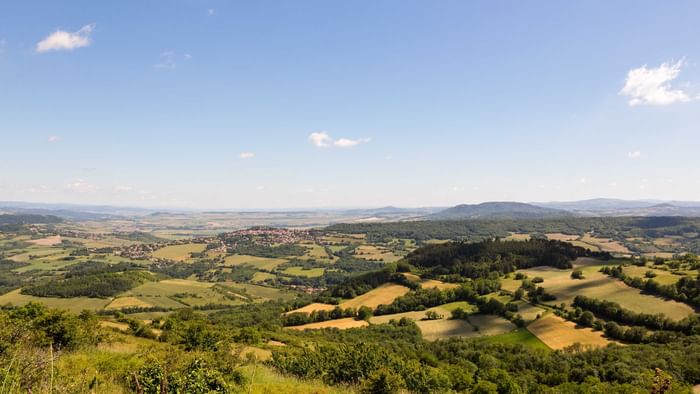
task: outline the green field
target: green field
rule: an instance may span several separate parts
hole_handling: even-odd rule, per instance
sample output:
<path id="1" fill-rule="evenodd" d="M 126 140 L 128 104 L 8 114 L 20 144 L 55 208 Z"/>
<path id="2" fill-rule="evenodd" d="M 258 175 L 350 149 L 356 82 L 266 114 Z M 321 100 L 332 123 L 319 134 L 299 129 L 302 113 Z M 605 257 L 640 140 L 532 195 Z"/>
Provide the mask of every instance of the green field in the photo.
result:
<path id="1" fill-rule="evenodd" d="M 507 333 L 487 337 L 483 339 L 485 342 L 512 345 L 518 344 L 536 349 L 545 350 L 549 351 L 551 349 L 525 328 L 519 328 L 515 330 Z"/>
<path id="2" fill-rule="evenodd" d="M 0 296 L 0 305 L 11 304 L 17 306 L 23 305 L 32 302 L 38 302 L 53 308 L 66 309 L 76 313 L 86 310 L 99 310 L 104 308 L 110 301 L 109 299 L 92 298 L 82 297 L 66 298 L 44 297 L 38 297 L 20 294 L 20 290 L 18 289 Z"/>
<path id="3" fill-rule="evenodd" d="M 623 282 L 598 272 L 603 263 L 590 260 L 579 259 L 574 267 L 583 270 L 585 278 L 581 280 L 575 280 L 570 277 L 572 270 L 563 270 L 550 267 L 538 267 L 520 271 L 527 274 L 530 278 L 538 276 L 543 278 L 544 282 L 539 284 L 557 298 L 551 304 L 559 304 L 563 302 L 570 305 L 576 295 L 581 295 L 616 302 L 624 307 L 639 313 L 662 313 L 673 319 L 679 320 L 693 313 L 693 309 L 686 304 L 649 295 L 642 294 L 640 290 L 627 286 Z"/>
<path id="4" fill-rule="evenodd" d="M 160 258 L 178 261 L 184 261 L 190 258 L 190 253 L 200 253 L 206 249 L 206 244 L 188 243 L 187 244 L 175 245 L 170 245 L 159 249 L 152 253 L 152 256 L 156 258 Z"/>
<path id="5" fill-rule="evenodd" d="M 287 260 L 278 258 L 269 258 L 246 255 L 241 255 L 235 254 L 235 255 L 226 256 L 224 264 L 227 266 L 234 266 L 245 265 L 253 267 L 259 269 L 270 270 L 274 269 L 281 264 L 287 262 Z"/>
<path id="6" fill-rule="evenodd" d="M 323 275 L 325 271 L 325 268 L 317 268 L 305 269 L 302 267 L 291 267 L 286 269 L 282 272 L 289 275 L 309 277 L 319 277 Z"/>
<path id="7" fill-rule="evenodd" d="M 152 305 L 173 308 L 181 307 L 184 305 L 194 306 L 210 304 L 226 304 L 235 305 L 246 301 L 239 297 L 221 292 L 213 289 L 214 283 L 201 282 L 192 280 L 174 279 L 169 279 L 156 282 L 147 282 L 123 294 L 123 296 L 132 296 L 144 302 Z"/>

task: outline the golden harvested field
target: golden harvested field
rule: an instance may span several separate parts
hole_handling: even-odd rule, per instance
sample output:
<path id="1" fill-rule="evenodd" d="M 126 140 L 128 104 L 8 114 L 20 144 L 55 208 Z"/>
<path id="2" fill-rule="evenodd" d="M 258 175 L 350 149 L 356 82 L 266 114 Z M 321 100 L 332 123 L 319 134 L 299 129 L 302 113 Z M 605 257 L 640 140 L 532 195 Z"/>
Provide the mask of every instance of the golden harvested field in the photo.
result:
<path id="1" fill-rule="evenodd" d="M 397 256 L 393 254 L 390 250 L 380 247 L 373 245 L 361 245 L 356 248 L 354 256 L 362 259 L 375 261 L 394 262 L 400 260 L 402 256 Z"/>
<path id="2" fill-rule="evenodd" d="M 182 261 L 186 260 L 190 258 L 190 253 L 198 253 L 203 252 L 206 248 L 206 244 L 187 243 L 189 244 L 176 245 L 172 245 L 166 246 L 153 252 L 152 256 L 156 258 L 170 259 L 171 260 Z"/>
<path id="3" fill-rule="evenodd" d="M 547 233 L 546 236 L 549 240 L 567 241 L 571 241 L 575 240 L 579 237 L 578 235 L 574 235 L 559 233 Z"/>
<path id="4" fill-rule="evenodd" d="M 596 246 L 602 251 L 613 253 L 622 254 L 631 254 L 631 251 L 623 245 L 617 241 L 612 240 L 607 238 L 601 238 L 593 237 L 587 234 L 580 239 L 585 243 Z"/>
<path id="5" fill-rule="evenodd" d="M 536 336 L 550 348 L 556 350 L 565 348 L 576 343 L 586 346 L 600 347 L 607 346 L 611 341 L 604 337 L 603 333 L 599 331 L 594 331 L 590 328 L 577 328 L 575 323 L 567 321 L 555 315 L 548 315 L 528 325 L 527 329 Z"/>
<path id="6" fill-rule="evenodd" d="M 349 308 L 358 308 L 362 306 L 367 306 L 374 309 L 381 304 L 390 304 L 395 299 L 406 294 L 410 289 L 407 287 L 401 285 L 388 283 L 378 287 L 352 299 L 341 303 L 340 307 L 344 309 Z"/>
<path id="7" fill-rule="evenodd" d="M 286 327 L 286 329 L 298 330 L 313 329 L 331 328 L 344 329 L 364 327 L 369 325 L 369 323 L 363 320 L 356 320 L 353 318 L 342 318 L 344 319 L 331 320 L 322 322 L 312 323 L 307 324 L 298 326 Z"/>
<path id="8" fill-rule="evenodd" d="M 507 278 L 503 278 L 501 281 L 501 287 L 504 291 L 505 290 L 512 292 L 515 292 L 522 284 L 522 280 L 517 280 L 513 278 L 515 277 L 509 277 Z M 515 276 L 513 275 L 511 274 L 511 276 Z"/>
<path id="9" fill-rule="evenodd" d="M 60 244 L 62 240 L 60 235 L 55 235 L 57 236 L 51 236 L 39 239 L 32 240 L 28 241 L 36 245 L 43 246 L 51 246 L 55 245 Z"/>
<path id="10" fill-rule="evenodd" d="M 416 324 L 421 331 L 423 338 L 429 341 L 434 341 L 439 339 L 443 339 L 451 337 L 475 337 L 480 336 L 479 332 L 475 331 L 472 325 L 464 320 L 444 320 L 417 321 Z"/>
<path id="11" fill-rule="evenodd" d="M 125 323 L 121 323 L 112 321 L 101 320 L 99 323 L 100 327 L 112 328 L 116 329 L 120 331 L 126 331 L 129 329 L 129 325 Z"/>
<path id="12" fill-rule="evenodd" d="M 478 327 L 478 335 L 487 336 L 502 334 L 511 331 L 517 327 L 514 324 L 507 320 L 499 316 L 493 315 L 473 314 L 469 316 L 469 323 L 474 327 Z"/>
<path id="13" fill-rule="evenodd" d="M 450 289 L 459 287 L 459 285 L 458 284 L 450 283 L 446 283 L 441 281 L 430 279 L 424 279 L 420 281 L 421 288 L 427 289 L 436 288 L 440 290 Z"/>
<path id="14" fill-rule="evenodd" d="M 583 247 L 592 251 L 600 251 L 600 249 L 598 246 L 586 243 L 579 240 L 572 240 L 568 242 L 575 246 Z"/>
<path id="15" fill-rule="evenodd" d="M 287 314 L 296 313 L 310 313 L 316 311 L 328 311 L 332 310 L 336 307 L 335 305 L 320 303 L 313 303 L 302 307 L 285 313 Z"/>
<path id="16" fill-rule="evenodd" d="M 125 297 L 120 297 L 116 298 L 106 306 L 106 309 L 118 309 L 134 307 L 150 307 L 154 305 L 146 302 L 139 298 L 131 296 L 127 296 Z"/>
<path id="17" fill-rule="evenodd" d="M 9 303 L 15 306 L 20 306 L 32 302 L 38 302 L 52 308 L 62 309 L 66 309 L 72 312 L 78 313 L 84 310 L 98 310 L 102 309 L 109 303 L 109 299 L 91 298 L 84 297 L 66 298 L 42 297 L 38 297 L 20 294 L 20 288 L 0 296 L 0 306 Z"/>
<path id="18" fill-rule="evenodd" d="M 550 267 L 539 267 L 523 270 L 530 278 L 537 276 L 541 277 L 545 280 L 540 285 L 557 298 L 552 304 L 566 303 L 570 305 L 576 295 L 581 295 L 616 302 L 626 308 L 639 313 L 663 313 L 670 318 L 679 320 L 694 312 L 689 305 L 644 294 L 637 289 L 631 288 L 620 281 L 598 272 L 600 266 L 591 263 L 592 259 L 578 259 L 574 267 L 581 268 L 584 272 L 585 279 L 575 280 L 570 277 L 572 270 L 562 270 Z"/>
<path id="19" fill-rule="evenodd" d="M 275 268 L 281 264 L 287 262 L 287 260 L 278 258 L 269 258 L 246 255 L 232 255 L 225 258 L 225 266 L 232 266 L 247 265 L 259 269 L 271 270 Z"/>

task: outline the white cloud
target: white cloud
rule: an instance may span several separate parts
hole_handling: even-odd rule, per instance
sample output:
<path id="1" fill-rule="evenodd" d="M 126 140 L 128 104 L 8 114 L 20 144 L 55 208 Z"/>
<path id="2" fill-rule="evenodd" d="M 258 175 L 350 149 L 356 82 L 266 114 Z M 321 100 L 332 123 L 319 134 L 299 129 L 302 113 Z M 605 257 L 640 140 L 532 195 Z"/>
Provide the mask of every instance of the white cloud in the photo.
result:
<path id="1" fill-rule="evenodd" d="M 247 159 L 252 158 L 256 155 L 252 152 L 243 152 L 238 156 L 242 159 Z"/>
<path id="2" fill-rule="evenodd" d="M 581 177 L 578 181 L 579 183 L 584 184 L 588 181 L 587 180 L 585 177 Z"/>
<path id="3" fill-rule="evenodd" d="M 160 53 L 159 57 L 160 59 L 158 63 L 154 65 L 154 67 L 159 68 L 173 69 L 177 67 L 175 62 L 174 55 L 175 55 L 173 51 L 165 51 Z"/>
<path id="4" fill-rule="evenodd" d="M 93 185 L 89 183 L 82 179 L 77 179 L 67 184 L 66 185 L 66 189 L 70 191 L 81 193 L 90 193 L 96 191 L 97 188 Z"/>
<path id="5" fill-rule="evenodd" d="M 656 68 L 648 68 L 646 65 L 629 71 L 624 86 L 618 94 L 630 97 L 629 106 L 644 105 L 667 105 L 679 102 L 686 102 L 691 100 L 687 93 L 679 89 L 673 89 L 669 83 L 678 77 L 685 61 L 681 60 L 675 63 L 664 63 Z"/>
<path id="6" fill-rule="evenodd" d="M 57 142 L 61 140 L 61 138 L 60 136 L 52 135 L 47 137 L 47 142 L 49 143 L 53 143 Z"/>
<path id="7" fill-rule="evenodd" d="M 178 65 L 178 60 L 184 59 L 184 60 L 188 61 L 192 59 L 192 55 L 188 53 L 181 55 L 171 50 L 160 52 L 159 57 L 159 62 L 154 65 L 155 68 L 166 69 L 175 69 Z"/>
<path id="8" fill-rule="evenodd" d="M 215 15 L 215 10 L 213 9 L 208 9 L 207 12 L 208 15 L 211 16 Z"/>
<path id="9" fill-rule="evenodd" d="M 119 185 L 114 187 L 114 191 L 117 192 L 128 192 L 133 190 L 133 187 L 126 185 Z"/>
<path id="10" fill-rule="evenodd" d="M 93 23 L 84 26 L 77 31 L 72 33 L 60 30 L 56 31 L 45 38 L 36 45 L 36 52 L 42 53 L 54 50 L 72 50 L 90 45 L 91 41 L 90 36 L 96 25 Z"/>
<path id="11" fill-rule="evenodd" d="M 464 191 L 466 189 L 462 186 L 455 186 L 451 187 L 451 190 L 456 192 L 460 191 Z"/>
<path id="12" fill-rule="evenodd" d="M 639 151 L 631 151 L 626 155 L 631 159 L 636 159 L 641 157 L 641 152 Z"/>
<path id="13" fill-rule="evenodd" d="M 370 142 L 372 138 L 351 139 L 345 138 L 333 139 L 325 130 L 320 132 L 315 132 L 310 134 L 308 138 L 313 145 L 320 148 L 334 147 L 341 148 L 348 148 L 356 146 L 362 143 Z"/>

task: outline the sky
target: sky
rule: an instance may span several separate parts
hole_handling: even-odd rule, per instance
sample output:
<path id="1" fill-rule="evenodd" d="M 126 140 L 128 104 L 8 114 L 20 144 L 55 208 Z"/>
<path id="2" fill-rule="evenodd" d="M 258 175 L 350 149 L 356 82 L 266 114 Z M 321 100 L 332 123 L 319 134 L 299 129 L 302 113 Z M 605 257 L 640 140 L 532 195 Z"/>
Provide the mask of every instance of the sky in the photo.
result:
<path id="1" fill-rule="evenodd" d="M 0 201 L 21 201 L 221 209 L 399 206 L 440 206 L 487 201 L 557 201 L 605 197 L 632 199 L 700 200 L 700 26 L 700 1 L 616 1 L 540 2 L 504 1 L 204 1 L 27 1 L 0 2 Z"/>

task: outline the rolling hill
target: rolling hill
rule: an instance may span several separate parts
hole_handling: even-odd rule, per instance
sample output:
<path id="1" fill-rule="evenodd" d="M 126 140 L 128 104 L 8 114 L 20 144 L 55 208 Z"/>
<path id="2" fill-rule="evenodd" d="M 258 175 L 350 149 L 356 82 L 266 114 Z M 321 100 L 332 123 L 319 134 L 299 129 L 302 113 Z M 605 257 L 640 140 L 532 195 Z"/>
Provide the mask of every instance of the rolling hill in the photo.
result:
<path id="1" fill-rule="evenodd" d="M 573 213 L 563 210 L 551 208 L 541 207 L 529 204 L 516 202 L 487 202 L 479 204 L 463 204 L 452 207 L 428 216 L 425 218 L 433 220 L 481 219 L 531 219 L 544 218 L 567 217 L 575 216 Z"/>

